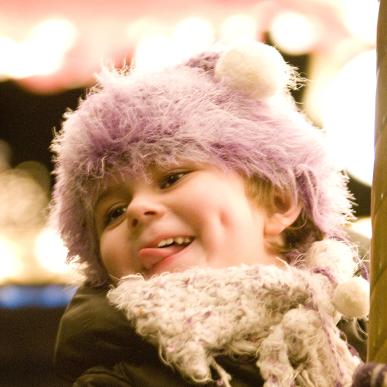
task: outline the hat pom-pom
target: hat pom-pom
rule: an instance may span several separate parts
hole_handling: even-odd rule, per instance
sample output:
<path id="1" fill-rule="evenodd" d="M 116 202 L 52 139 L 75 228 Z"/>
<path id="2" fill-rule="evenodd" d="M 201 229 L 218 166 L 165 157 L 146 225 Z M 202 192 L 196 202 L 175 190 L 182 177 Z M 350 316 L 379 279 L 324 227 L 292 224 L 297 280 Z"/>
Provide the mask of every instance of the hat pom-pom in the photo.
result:
<path id="1" fill-rule="evenodd" d="M 355 252 L 351 246 L 343 242 L 332 239 L 325 239 L 325 240 L 314 242 L 308 251 L 305 257 L 305 262 L 308 268 L 314 271 L 324 270 L 332 276 L 335 284 L 332 296 L 332 303 L 336 310 L 342 315 L 347 318 L 362 318 L 367 316 L 369 312 L 369 282 L 362 277 L 354 276 L 357 266 L 357 264 L 354 259 Z"/>
<path id="2" fill-rule="evenodd" d="M 342 314 L 344 317 L 351 318 L 362 318 L 368 315 L 370 306 L 369 295 L 369 285 L 368 281 L 361 277 L 354 277 L 339 284 L 336 288 L 333 295 L 333 303 L 338 312 Z"/>
<path id="3" fill-rule="evenodd" d="M 227 50 L 222 53 L 216 65 L 215 71 L 215 75 L 217 79 L 238 90 L 256 99 L 265 99 L 285 90 L 287 86 L 291 81 L 292 68 L 287 64 L 276 48 L 259 42 L 250 42 Z"/>
<path id="4" fill-rule="evenodd" d="M 329 270 L 334 276 L 337 282 L 340 283 L 349 279 L 352 278 L 357 268 L 357 264 L 354 260 L 355 253 L 352 247 L 343 242 L 332 239 L 325 239 L 321 241 L 314 242 L 306 254 L 305 259 L 306 264 L 310 269 L 319 268 L 324 268 Z"/>

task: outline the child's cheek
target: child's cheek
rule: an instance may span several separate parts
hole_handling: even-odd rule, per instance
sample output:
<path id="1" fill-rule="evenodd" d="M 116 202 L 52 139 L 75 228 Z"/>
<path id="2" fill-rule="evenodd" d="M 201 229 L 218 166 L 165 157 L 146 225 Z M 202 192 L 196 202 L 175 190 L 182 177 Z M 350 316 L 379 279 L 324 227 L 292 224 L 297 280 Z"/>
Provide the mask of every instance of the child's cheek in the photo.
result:
<path id="1" fill-rule="evenodd" d="M 136 266 L 131 253 L 130 247 L 127 241 L 127 239 L 119 229 L 114 229 L 112 230 L 108 230 L 103 233 L 100 239 L 100 251 L 102 262 L 109 273 L 117 277 L 121 277 L 123 275 L 134 271 Z"/>

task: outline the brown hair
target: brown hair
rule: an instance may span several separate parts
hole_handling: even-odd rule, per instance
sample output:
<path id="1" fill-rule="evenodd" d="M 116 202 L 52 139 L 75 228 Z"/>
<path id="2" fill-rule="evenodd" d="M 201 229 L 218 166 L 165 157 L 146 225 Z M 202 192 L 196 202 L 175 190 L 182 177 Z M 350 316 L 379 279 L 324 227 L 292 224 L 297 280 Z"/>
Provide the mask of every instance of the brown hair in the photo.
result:
<path id="1" fill-rule="evenodd" d="M 270 243 L 269 247 L 273 253 L 286 257 L 290 261 L 294 258 L 294 254 L 299 255 L 303 254 L 309 248 L 312 243 L 323 239 L 324 235 L 323 233 L 306 214 L 306 212 L 303 208 L 296 220 L 282 232 L 283 239 L 283 243 Z M 270 181 L 255 176 L 247 179 L 246 188 L 247 195 L 254 201 L 271 213 L 281 210 L 286 210 L 291 202 L 298 199 L 285 190 L 274 186 Z"/>

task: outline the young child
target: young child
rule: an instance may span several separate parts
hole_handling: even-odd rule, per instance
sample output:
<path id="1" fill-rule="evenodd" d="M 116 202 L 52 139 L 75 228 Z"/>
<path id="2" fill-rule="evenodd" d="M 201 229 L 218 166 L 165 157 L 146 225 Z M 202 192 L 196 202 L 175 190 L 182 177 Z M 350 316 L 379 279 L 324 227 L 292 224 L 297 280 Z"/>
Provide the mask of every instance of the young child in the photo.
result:
<path id="1" fill-rule="evenodd" d="M 78 292 L 62 320 L 56 351 L 56 364 L 60 374 L 80 386 L 181 386 L 195 384 L 238 386 L 342 386 L 351 384 L 352 375 L 359 362 L 336 326 L 342 317 L 352 320 L 367 315 L 367 283 L 354 275 L 357 269 L 355 250 L 345 241 L 343 227 L 351 216 L 346 180 L 329 158 L 322 133 L 311 125 L 296 108 L 288 89 L 297 83 L 295 72 L 274 48 L 260 43 L 250 43 L 219 52 L 204 53 L 181 65 L 150 74 L 104 71 L 99 78 L 99 85 L 92 90 L 76 111 L 68 114 L 52 148 L 56 155 L 56 184 L 53 197 L 53 215 L 69 251 L 69 258 L 83 262 L 88 283 Z"/>

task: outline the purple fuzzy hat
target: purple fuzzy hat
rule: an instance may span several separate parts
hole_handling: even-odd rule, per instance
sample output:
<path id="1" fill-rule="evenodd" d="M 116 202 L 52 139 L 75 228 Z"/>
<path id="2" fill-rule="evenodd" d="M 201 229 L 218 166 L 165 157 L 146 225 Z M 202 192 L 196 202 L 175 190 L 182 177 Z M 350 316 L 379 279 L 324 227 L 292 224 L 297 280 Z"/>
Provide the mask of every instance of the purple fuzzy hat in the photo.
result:
<path id="1" fill-rule="evenodd" d="M 55 154 L 56 183 L 53 194 L 52 216 L 69 251 L 69 259 L 76 259 L 87 264 L 86 275 L 93 284 L 105 282 L 108 276 L 100 262 L 98 244 L 93 217 L 93 209 L 97 196 L 108 176 L 118 171 L 124 176 L 142 173 L 149 164 L 169 165 L 180 158 L 201 162 L 208 162 L 223 168 L 230 168 L 248 177 L 257 176 L 288 192 L 303 204 L 307 216 L 322 233 L 328 237 L 340 235 L 342 227 L 351 215 L 345 178 L 329 158 L 322 131 L 312 126 L 297 109 L 286 88 L 290 72 L 287 66 L 278 71 L 270 60 L 265 59 L 267 46 L 257 43 L 258 50 L 243 49 L 227 58 L 224 53 L 205 53 L 179 66 L 150 74 L 115 72 L 104 71 L 99 77 L 99 83 L 80 104 L 77 110 L 66 114 L 62 130 L 53 141 L 52 149 Z M 272 85 L 286 74 L 287 78 L 285 85 Z"/>

